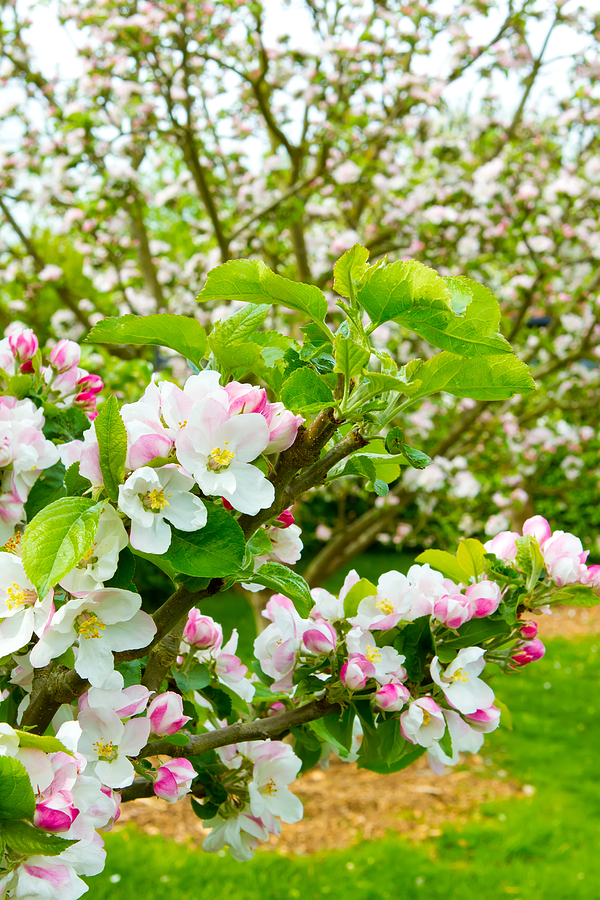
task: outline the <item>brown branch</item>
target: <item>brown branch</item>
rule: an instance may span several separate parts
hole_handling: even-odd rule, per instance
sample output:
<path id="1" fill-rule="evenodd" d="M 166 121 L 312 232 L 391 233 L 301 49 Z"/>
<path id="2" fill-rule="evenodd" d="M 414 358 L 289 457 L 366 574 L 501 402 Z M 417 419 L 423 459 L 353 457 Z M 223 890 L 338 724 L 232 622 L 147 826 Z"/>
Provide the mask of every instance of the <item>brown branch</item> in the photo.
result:
<path id="1" fill-rule="evenodd" d="M 158 642 L 150 653 L 141 683 L 151 691 L 159 691 L 164 678 L 171 667 L 175 663 L 179 650 L 186 618 L 182 615 L 179 621 L 165 636 L 162 640 Z"/>
<path id="2" fill-rule="evenodd" d="M 166 303 L 162 288 L 158 280 L 156 269 L 149 246 L 148 235 L 139 199 L 137 196 L 135 202 L 130 205 L 129 210 L 133 236 L 137 246 L 137 253 L 140 266 L 146 286 L 154 298 L 156 305 L 156 312 L 166 309 Z"/>
<path id="3" fill-rule="evenodd" d="M 266 740 L 289 732 L 292 728 L 341 711 L 339 704 L 332 704 L 325 697 L 298 708 L 270 717 L 244 723 L 239 723 L 191 737 L 189 743 L 183 747 L 171 744 L 167 741 L 157 741 L 149 743 L 141 751 L 138 757 L 143 758 L 161 755 L 167 755 L 173 757 L 186 757 L 199 755 L 209 750 L 245 741 Z"/>

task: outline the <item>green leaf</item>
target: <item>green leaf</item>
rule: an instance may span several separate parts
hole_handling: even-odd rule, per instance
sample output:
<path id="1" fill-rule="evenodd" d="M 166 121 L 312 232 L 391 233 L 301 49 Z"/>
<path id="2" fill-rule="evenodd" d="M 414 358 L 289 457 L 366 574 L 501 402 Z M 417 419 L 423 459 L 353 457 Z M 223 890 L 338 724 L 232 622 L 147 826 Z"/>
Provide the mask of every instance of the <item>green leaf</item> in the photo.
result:
<path id="1" fill-rule="evenodd" d="M 191 806 L 193 811 L 197 817 L 203 820 L 212 820 L 217 814 L 219 809 L 219 805 L 208 801 L 201 803 L 192 796 L 190 799 Z"/>
<path id="2" fill-rule="evenodd" d="M 140 660 L 134 660 L 132 661 L 124 661 L 115 665 L 115 669 L 123 676 L 124 682 L 124 689 L 141 683 L 141 664 Z"/>
<path id="3" fill-rule="evenodd" d="M 23 535 L 22 544 L 22 552 L 24 568 L 28 576 L 33 583 L 40 598 L 44 598 L 50 589 L 73 568 L 89 550 L 96 535 L 100 516 L 105 502 L 96 503 L 91 499 L 76 497 L 67 497 L 58 500 L 43 509 L 28 525 Z"/>
<path id="4" fill-rule="evenodd" d="M 377 395 L 387 392 L 392 391 L 403 393 L 407 396 L 413 396 L 419 391 L 421 384 L 421 380 L 412 380 L 381 373 L 373 372 L 367 372 L 365 375 L 365 381 L 369 389 L 369 393 L 374 393 Z"/>
<path id="5" fill-rule="evenodd" d="M 327 312 L 327 301 L 321 290 L 315 286 L 297 283 L 275 274 L 261 261 L 250 260 L 233 260 L 209 270 L 207 281 L 198 298 L 199 302 L 210 300 L 240 300 L 260 304 L 280 304 L 288 308 L 304 313 L 318 323 L 323 323 Z"/>
<path id="6" fill-rule="evenodd" d="M 192 532 L 186 532 L 173 528 L 171 544 L 168 551 L 164 556 L 177 572 L 198 577 L 219 577 L 233 574 L 238 571 L 242 563 L 246 546 L 243 532 L 234 517 L 226 509 L 211 503 L 206 503 L 208 516 L 206 525 L 202 529 Z"/>
<path id="7" fill-rule="evenodd" d="M 62 742 L 55 737 L 48 735 L 39 735 L 29 732 L 18 730 L 14 730 L 19 739 L 19 746 L 22 748 L 30 748 L 42 750 L 45 753 L 52 753 L 61 751 L 68 754 L 73 755 L 63 744 Z"/>
<path id="8" fill-rule="evenodd" d="M 469 575 L 477 578 L 485 572 L 485 549 L 482 543 L 475 539 L 470 538 L 461 540 L 459 543 L 456 557 L 459 564 Z"/>
<path id="9" fill-rule="evenodd" d="M 169 735 L 164 739 L 175 746 L 185 747 L 190 741 L 190 736 L 185 734 L 175 733 L 176 734 Z"/>
<path id="10" fill-rule="evenodd" d="M 206 332 L 197 320 L 191 317 L 167 314 L 145 316 L 131 315 L 106 318 L 94 326 L 84 341 L 88 343 L 149 345 L 167 347 L 177 352 L 198 366 L 204 354 L 206 346 Z"/>
<path id="11" fill-rule="evenodd" d="M 513 730 L 513 722 L 511 713 L 507 705 L 496 696 L 494 700 L 494 704 L 501 712 L 500 724 L 512 733 Z"/>
<path id="12" fill-rule="evenodd" d="M 282 594 L 292 600 L 297 611 L 302 618 L 307 618 L 314 604 L 309 587 L 305 580 L 298 574 L 280 563 L 269 562 L 262 565 L 252 577 L 252 582 L 257 583 Z"/>
<path id="13" fill-rule="evenodd" d="M 107 496 L 116 503 L 119 496 L 119 487 L 125 480 L 125 465 L 127 450 L 127 433 L 119 411 L 118 401 L 113 393 L 102 406 L 94 424 L 99 450 L 99 463 Z"/>
<path id="14" fill-rule="evenodd" d="M 333 289 L 343 297 L 350 298 L 355 296 L 358 287 L 362 281 L 368 269 L 369 250 L 359 244 L 355 244 L 340 257 L 334 266 L 334 274 Z"/>
<path id="15" fill-rule="evenodd" d="M 261 359 L 261 351 L 259 346 L 251 341 L 244 344 L 214 345 L 212 348 L 213 352 L 222 373 L 228 377 L 230 373 L 244 373 L 253 369 Z"/>
<path id="16" fill-rule="evenodd" d="M 458 628 L 457 636 L 451 636 L 436 645 L 436 652 L 443 663 L 451 662 L 454 658 L 457 651 L 463 648 L 483 645 L 488 641 L 494 641 L 500 638 L 508 638 L 512 630 L 504 619 L 486 617 L 479 619 L 472 619 Z"/>
<path id="17" fill-rule="evenodd" d="M 468 397 L 480 400 L 500 400 L 507 399 L 518 393 L 527 393 L 535 389 L 535 384 L 527 366 L 513 355 L 509 354 L 483 356 L 476 359 L 462 357 L 443 351 L 424 363 L 418 372 L 421 385 L 414 397 L 419 398 L 441 391 L 445 391 L 459 397 Z"/>
<path id="18" fill-rule="evenodd" d="M 518 568 L 526 576 L 526 590 L 531 590 L 537 582 L 543 570 L 545 565 L 539 544 L 535 537 L 531 535 L 525 535 L 516 538 L 516 553 L 515 562 Z"/>
<path id="19" fill-rule="evenodd" d="M 49 504 L 65 494 L 64 484 L 65 468 L 61 462 L 57 462 L 55 465 L 42 471 L 30 490 L 27 501 L 25 504 L 25 511 L 28 522 L 34 518 L 36 514 Z"/>
<path id="20" fill-rule="evenodd" d="M 355 454 L 341 464 L 339 468 L 337 467 L 330 472 L 329 476 L 330 480 L 349 475 L 356 475 L 365 477 L 374 482 L 377 478 L 377 474 L 374 462 L 368 454 Z"/>
<path id="21" fill-rule="evenodd" d="M 373 272 L 358 292 L 358 302 L 367 312 L 374 327 L 390 320 L 402 321 L 402 317 L 408 315 L 414 307 L 419 311 L 424 310 L 439 310 L 445 313 L 449 320 L 454 315 L 451 303 L 451 294 L 443 279 L 432 269 L 414 260 L 400 261 L 379 268 Z"/>
<path id="22" fill-rule="evenodd" d="M 335 364 L 334 371 L 342 373 L 347 380 L 356 377 L 361 372 L 368 362 L 370 357 L 370 350 L 363 348 L 353 339 L 339 334 L 335 334 L 334 341 Z"/>
<path id="23" fill-rule="evenodd" d="M 589 608 L 600 605 L 600 596 L 590 587 L 576 584 L 563 587 L 560 591 L 552 595 L 552 603 L 560 603 L 571 606 Z"/>
<path id="24" fill-rule="evenodd" d="M 364 598 L 377 595 L 377 587 L 367 579 L 362 578 L 352 586 L 346 595 L 344 601 L 344 617 L 349 618 L 357 615 L 358 607 L 360 603 Z"/>
<path id="25" fill-rule="evenodd" d="M 268 554 L 272 551 L 273 547 L 272 541 L 267 534 L 264 528 L 259 528 L 252 536 L 247 543 L 247 549 L 255 556 L 260 556 Z"/>
<path id="26" fill-rule="evenodd" d="M 201 693 L 214 707 L 218 717 L 224 719 L 231 715 L 233 706 L 231 696 L 224 690 L 222 686 L 218 687 L 210 685 L 202 689 Z"/>
<path id="27" fill-rule="evenodd" d="M 120 551 L 117 569 L 114 574 L 109 580 L 105 581 L 105 587 L 113 587 L 127 590 L 131 589 L 136 568 L 135 558 L 129 546 Z"/>
<path id="28" fill-rule="evenodd" d="M 12 821 L 3 821 L 0 825 L 1 836 L 8 847 L 16 853 L 25 856 L 56 856 L 63 852 L 78 841 L 68 840 L 54 834 L 49 834 L 25 821 L 14 820 Z"/>
<path id="29" fill-rule="evenodd" d="M 209 348 L 214 351 L 214 346 L 226 346 L 230 344 L 242 343 L 255 334 L 264 321 L 270 309 L 270 305 L 253 305 L 249 304 L 222 321 L 216 323 L 208 339 Z"/>
<path id="30" fill-rule="evenodd" d="M 363 768 L 383 775 L 396 773 L 410 766 L 426 752 L 426 748 L 419 746 L 415 747 L 407 741 L 406 743 L 408 748 L 394 763 L 388 764 L 378 759 L 378 757 L 367 759 L 359 757 L 357 765 L 359 769 Z"/>
<path id="31" fill-rule="evenodd" d="M 0 758 L 0 820 L 32 818 L 35 811 L 35 798 L 28 774 L 23 764 L 15 759 L 5 756 Z"/>
<path id="32" fill-rule="evenodd" d="M 442 750 L 447 756 L 451 758 L 453 754 L 452 740 L 449 728 L 446 723 L 446 728 L 444 733 L 442 737 L 439 741 L 439 745 Z"/>
<path id="33" fill-rule="evenodd" d="M 400 653 L 405 655 L 406 659 L 404 664 L 410 681 L 420 683 L 424 676 L 424 669 L 429 657 L 435 655 L 435 646 L 431 632 L 431 623 L 428 615 L 416 619 L 411 623 L 405 626 L 394 641 L 394 647 Z"/>
<path id="34" fill-rule="evenodd" d="M 469 584 L 469 572 L 464 569 L 453 555 L 445 551 L 434 549 L 423 551 L 414 561 L 420 564 L 428 564 L 434 569 L 440 572 L 446 577 L 457 583 Z"/>
<path id="35" fill-rule="evenodd" d="M 428 455 L 421 451 L 405 444 L 404 447 L 404 455 L 412 467 L 421 470 L 430 465 L 432 461 Z"/>
<path id="36" fill-rule="evenodd" d="M 91 488 L 91 482 L 80 474 L 80 462 L 73 462 L 66 471 L 64 478 L 65 489 L 68 496 L 81 496 Z"/>
<path id="37" fill-rule="evenodd" d="M 388 453 L 395 455 L 402 454 L 404 451 L 404 437 L 403 430 L 397 426 L 393 426 L 385 437 L 385 447 Z"/>
<path id="38" fill-rule="evenodd" d="M 186 694 L 189 691 L 196 691 L 204 688 L 211 683 L 211 677 L 210 672 L 207 666 L 203 664 L 196 664 L 188 672 L 174 671 L 174 677 L 175 681 L 182 694 Z"/>
<path id="39" fill-rule="evenodd" d="M 288 409 L 314 411 L 333 405 L 334 400 L 332 390 L 323 379 L 312 368 L 304 367 L 294 371 L 284 383 L 281 392 L 281 400 Z"/>

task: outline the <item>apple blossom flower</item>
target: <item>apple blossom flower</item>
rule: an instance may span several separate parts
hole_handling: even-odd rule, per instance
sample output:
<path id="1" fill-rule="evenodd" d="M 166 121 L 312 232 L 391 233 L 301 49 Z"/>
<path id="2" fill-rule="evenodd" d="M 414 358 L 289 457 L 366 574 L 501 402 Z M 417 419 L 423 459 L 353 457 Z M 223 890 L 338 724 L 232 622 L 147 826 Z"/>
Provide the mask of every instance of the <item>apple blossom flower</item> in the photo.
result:
<path id="1" fill-rule="evenodd" d="M 464 714 L 470 714 L 475 712 L 479 709 L 488 708 L 493 704 L 494 694 L 491 688 L 478 677 L 485 667 L 484 650 L 478 647 L 462 648 L 453 662 L 442 671 L 438 656 L 433 658 L 430 669 L 433 681 L 441 687 L 449 703 L 460 712 Z"/>
<path id="2" fill-rule="evenodd" d="M 281 690 L 291 690 L 293 686 L 293 673 L 299 659 L 304 631 L 311 626 L 312 622 L 301 619 L 290 600 L 282 595 L 272 595 L 265 611 L 267 617 L 272 619 L 272 623 L 257 637 L 254 643 L 255 656 L 265 674 L 275 679 L 270 689 L 274 692 Z"/>
<path id="3" fill-rule="evenodd" d="M 305 419 L 300 415 L 295 415 L 284 407 L 283 403 L 267 403 L 262 413 L 267 423 L 269 430 L 269 440 L 264 453 L 271 454 L 278 453 L 289 448 L 295 441 L 299 427 L 304 423 Z"/>
<path id="4" fill-rule="evenodd" d="M 79 814 L 79 810 L 74 807 L 71 792 L 64 790 L 60 790 L 52 794 L 47 798 L 36 804 L 33 820 L 34 825 L 46 831 L 58 833 L 68 831 L 76 818 Z"/>
<path id="5" fill-rule="evenodd" d="M 215 672 L 219 681 L 224 684 L 249 704 L 254 697 L 255 687 L 246 677 L 248 669 L 235 654 L 239 637 L 237 629 L 233 629 L 230 639 L 222 648 L 214 652 L 215 660 Z"/>
<path id="6" fill-rule="evenodd" d="M 368 679 L 375 677 L 375 668 L 372 662 L 365 657 L 359 654 L 354 654 L 342 666 L 339 677 L 342 684 L 351 691 L 354 691 L 365 687 Z"/>
<path id="7" fill-rule="evenodd" d="M 400 711 L 410 698 L 410 692 L 403 684 L 395 683 L 388 683 L 380 687 L 375 694 L 373 700 L 375 706 L 386 712 L 395 712 Z"/>
<path id="8" fill-rule="evenodd" d="M 249 745 L 248 755 L 254 762 L 252 781 L 248 785 L 251 813 L 261 819 L 265 811 L 287 823 L 294 823 L 300 821 L 304 812 L 301 801 L 286 786 L 294 781 L 302 765 L 301 761 L 294 752 L 291 746 L 280 741 L 267 740 L 256 746 Z"/>
<path id="9" fill-rule="evenodd" d="M 155 697 L 148 707 L 147 714 L 151 724 L 151 733 L 163 736 L 171 735 L 177 732 L 189 721 L 191 717 L 183 715 L 182 697 L 174 692 L 168 691 Z"/>
<path id="10" fill-rule="evenodd" d="M 31 360 L 37 352 L 39 347 L 39 342 L 31 328 L 16 332 L 10 334 L 8 338 L 9 345 L 15 359 L 20 362 Z"/>
<path id="11" fill-rule="evenodd" d="M 472 614 L 473 618 L 480 618 L 491 615 L 497 610 L 502 596 L 502 592 L 499 586 L 494 581 L 485 580 L 478 583 L 470 585 L 466 588 L 465 595 L 471 606 Z"/>
<path id="12" fill-rule="evenodd" d="M 446 725 L 442 710 L 431 697 L 423 697 L 410 703 L 409 708 L 401 714 L 401 731 L 404 738 L 410 742 L 428 748 L 441 739 L 445 731 Z"/>
<path id="13" fill-rule="evenodd" d="M 274 487 L 257 467 L 250 464 L 265 450 L 269 441 L 268 427 L 263 417 L 257 412 L 230 417 L 227 409 L 217 400 L 208 398 L 193 405 L 186 425 L 180 431 L 176 439 L 176 448 L 179 461 L 193 476 L 203 492 L 208 495 L 223 496 L 240 512 L 255 516 L 261 509 L 270 507 L 274 499 Z"/>
<path id="14" fill-rule="evenodd" d="M 79 697 L 78 704 L 80 710 L 99 707 L 105 707 L 114 710 L 122 720 L 137 715 L 145 710 L 151 693 L 148 688 L 140 684 L 134 684 L 124 689 L 124 679 L 120 672 L 114 671 L 104 679 L 101 687 L 92 687 Z"/>
<path id="15" fill-rule="evenodd" d="M 79 562 L 76 567 L 61 579 L 60 585 L 73 594 L 77 594 L 98 589 L 115 574 L 118 566 L 119 554 L 128 544 L 128 537 L 122 522 L 115 509 L 108 502 L 102 510 L 95 539 L 89 550 Z"/>
<path id="16" fill-rule="evenodd" d="M 587 585 L 593 588 L 600 588 L 600 565 L 592 565 L 586 567 L 584 572 L 581 575 L 580 580 L 581 584 Z"/>
<path id="17" fill-rule="evenodd" d="M 557 585 L 562 586 L 579 582 L 586 571 L 585 562 L 590 551 L 584 551 L 580 540 L 574 535 L 560 531 L 556 531 L 544 543 L 542 550 L 545 565 L 549 576 Z"/>
<path id="18" fill-rule="evenodd" d="M 16 652 L 29 643 L 34 632 L 40 636 L 53 610 L 53 593 L 52 589 L 41 602 L 33 585 L 26 574 L 20 556 L 11 552 L 0 552 L 0 626 L 0 657 Z"/>
<path id="19" fill-rule="evenodd" d="M 88 761 L 88 768 L 102 784 L 115 789 L 126 786 L 133 781 L 135 771 L 128 757 L 135 757 L 147 742 L 150 732 L 150 721 L 147 717 L 129 719 L 124 724 L 113 710 L 105 708 L 91 708 L 79 712 L 78 719 L 81 731 L 77 749 Z"/>
<path id="20" fill-rule="evenodd" d="M 315 626 L 304 631 L 303 638 L 304 647 L 311 653 L 318 655 L 329 655 L 335 650 L 337 641 L 337 635 L 335 629 L 328 623 L 323 620 L 314 624 Z"/>
<path id="21" fill-rule="evenodd" d="M 218 816 L 203 823 L 212 830 L 203 841 L 203 851 L 208 852 L 216 852 L 227 846 L 232 857 L 239 861 L 248 861 L 253 858 L 255 849 L 259 840 L 268 841 L 270 833 L 279 834 L 281 830 L 281 823 L 267 812 L 260 818 L 253 815 L 249 804 L 235 815 L 224 819 Z"/>
<path id="22" fill-rule="evenodd" d="M 158 767 L 154 782 L 154 793 L 169 803 L 174 803 L 190 792 L 192 780 L 196 777 L 196 772 L 190 762 L 184 758 L 174 758 Z"/>
<path id="23" fill-rule="evenodd" d="M 371 631 L 364 631 L 355 627 L 348 632 L 346 639 L 347 648 L 351 659 L 354 655 L 363 656 L 374 666 L 374 677 L 382 684 L 392 681 L 401 681 L 407 679 L 406 671 L 403 665 L 405 657 L 401 655 L 391 646 L 377 647 Z"/>
<path id="24" fill-rule="evenodd" d="M 75 342 L 67 339 L 60 339 L 52 349 L 50 354 L 49 361 L 52 368 L 58 373 L 62 373 L 75 368 L 79 365 L 81 352 L 79 345 Z"/>
<path id="25" fill-rule="evenodd" d="M 52 616 L 38 642 L 31 652 L 30 661 L 36 667 L 42 667 L 63 653 L 77 640 L 78 648 L 75 669 L 82 678 L 87 678 L 93 686 L 100 687 L 114 669 L 112 652 L 141 648 L 149 644 L 156 632 L 156 627 L 150 616 L 140 610 L 141 597 L 134 592 L 113 588 L 105 588 L 89 593 L 86 597 L 70 599 Z"/>
<path id="26" fill-rule="evenodd" d="M 65 864 L 58 857 L 53 858 L 45 856 L 31 856 L 18 866 L 15 873 L 18 879 L 13 894 L 15 900 L 31 900 L 35 898 L 42 900 L 77 900 L 88 890 L 88 886 L 78 877 L 73 867 Z"/>
<path id="27" fill-rule="evenodd" d="M 446 596 L 439 599 L 434 606 L 433 615 L 443 624 L 452 629 L 456 629 L 472 618 L 473 614 L 472 606 L 467 597 L 461 594 L 457 594 L 453 596 Z"/>
<path id="28" fill-rule="evenodd" d="M 496 535 L 493 539 L 484 544 L 485 552 L 492 553 L 498 558 L 506 562 L 514 561 L 517 552 L 516 539 L 521 536 L 517 532 L 502 531 Z"/>
<path id="29" fill-rule="evenodd" d="M 157 385 L 151 383 L 146 389 L 142 398 L 137 402 L 123 405 L 120 412 L 127 432 L 128 445 L 126 463 L 127 468 L 134 470 L 143 467 L 156 458 L 167 457 L 173 445 L 174 435 L 163 423 L 161 412 L 161 393 Z"/>
<path id="30" fill-rule="evenodd" d="M 471 727 L 468 723 L 464 721 L 458 713 L 452 710 L 443 710 L 452 744 L 452 757 L 448 756 L 436 741 L 428 750 L 427 757 L 428 763 L 433 772 L 439 775 L 444 774 L 445 766 L 453 766 L 458 763 L 460 752 L 478 753 L 484 741 L 483 734 Z"/>
<path id="31" fill-rule="evenodd" d="M 216 650 L 221 646 L 223 638 L 222 626 L 210 617 L 201 614 L 200 610 L 193 608 L 189 611 L 186 624 L 183 633 L 183 639 L 196 648 L 200 650 Z"/>
<path id="32" fill-rule="evenodd" d="M 489 733 L 497 729 L 500 723 L 501 711 L 493 705 L 488 708 L 478 710 L 471 714 L 462 716 L 473 730 L 483 733 Z"/>
<path id="33" fill-rule="evenodd" d="M 157 469 L 145 467 L 136 470 L 119 489 L 118 507 L 131 518 L 130 540 L 132 547 L 141 551 L 160 555 L 167 551 L 171 542 L 171 529 L 168 522 L 183 531 L 197 531 L 207 523 L 207 510 L 202 500 L 190 493 L 194 481 L 176 465 L 170 464 Z"/>
<path id="34" fill-rule="evenodd" d="M 538 630 L 538 623 L 532 620 L 528 620 L 520 623 L 519 629 L 522 636 L 526 641 L 533 640 L 537 636 Z"/>
<path id="35" fill-rule="evenodd" d="M 277 517 L 276 522 L 281 523 L 279 527 L 287 528 L 294 524 L 294 517 L 290 509 L 286 509 Z"/>
<path id="36" fill-rule="evenodd" d="M 523 525 L 522 530 L 523 535 L 530 535 L 536 538 L 540 547 L 551 537 L 551 529 L 547 520 L 543 516 L 537 515 L 526 520 Z"/>
<path id="37" fill-rule="evenodd" d="M 534 640 L 522 643 L 518 647 L 516 652 L 512 654 L 512 662 L 520 667 L 539 660 L 545 655 L 546 649 L 543 643 L 540 639 L 536 638 Z"/>
<path id="38" fill-rule="evenodd" d="M 311 591 L 311 596 L 315 603 L 310 613 L 311 618 L 316 619 L 324 619 L 332 623 L 340 620 L 344 618 L 344 602 L 347 595 L 351 589 L 361 578 L 353 568 L 347 575 L 338 597 L 335 596 L 323 588 L 313 588 Z"/>

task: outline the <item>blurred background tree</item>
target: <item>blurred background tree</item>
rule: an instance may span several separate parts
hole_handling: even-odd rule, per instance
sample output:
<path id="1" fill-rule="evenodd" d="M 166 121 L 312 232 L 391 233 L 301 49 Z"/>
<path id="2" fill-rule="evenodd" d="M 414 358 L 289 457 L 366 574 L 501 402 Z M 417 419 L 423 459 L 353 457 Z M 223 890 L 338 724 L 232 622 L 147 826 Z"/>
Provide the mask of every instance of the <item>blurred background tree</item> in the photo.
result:
<path id="1" fill-rule="evenodd" d="M 416 258 L 446 275 L 467 275 L 487 285 L 502 300 L 503 332 L 534 370 L 538 393 L 501 404 L 442 396 L 409 418 L 406 438 L 435 458 L 433 466 L 392 477 L 390 494 L 379 498 L 364 478 L 349 477 L 316 504 L 298 510 L 312 558 L 307 575 L 318 584 L 377 540 L 391 549 L 455 543 L 457 531 L 488 537 L 537 511 L 578 531 L 593 551 L 600 518 L 597 501 L 599 400 L 600 118 L 600 18 L 589 4 L 543 0 L 457 2 L 373 3 L 312 0 L 287 5 L 229 0 L 119 3 L 97 0 L 58 7 L 59 20 L 77 44 L 78 76 L 48 72 L 29 36 L 42 4 L 1 0 L 0 77 L 6 96 L 1 116 L 0 235 L 0 325 L 25 320 L 45 340 L 83 335 L 103 315 L 168 311 L 194 315 L 207 325 L 236 308 L 198 308 L 195 299 L 211 266 L 235 257 L 259 258 L 281 275 L 313 282 L 331 293 L 333 260 L 357 241 L 369 247 L 372 260 Z M 141 360 L 135 348 L 88 356 L 85 365 L 100 369 L 110 390 L 125 395 L 164 363 L 160 356 Z M 428 357 L 434 350 L 398 326 L 378 328 L 377 339 L 403 362 L 416 352 Z M 291 313 L 276 311 L 292 330 L 298 327 Z M 182 378 L 186 367 L 181 360 L 170 372 Z"/>

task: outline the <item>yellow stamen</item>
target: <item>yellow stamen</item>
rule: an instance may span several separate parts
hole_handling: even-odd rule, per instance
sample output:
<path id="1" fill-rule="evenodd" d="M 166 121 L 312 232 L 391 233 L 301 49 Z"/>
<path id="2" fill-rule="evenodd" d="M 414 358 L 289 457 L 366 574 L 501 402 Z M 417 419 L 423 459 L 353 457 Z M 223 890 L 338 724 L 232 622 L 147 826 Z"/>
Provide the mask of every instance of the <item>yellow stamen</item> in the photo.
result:
<path id="1" fill-rule="evenodd" d="M 222 451 L 219 446 L 214 448 L 208 458 L 209 466 L 210 469 L 217 471 L 228 467 L 235 456 L 234 452 L 227 449 L 228 441 L 224 442 L 224 448 Z"/>
<path id="2" fill-rule="evenodd" d="M 101 633 L 106 627 L 105 623 L 101 622 L 96 615 L 92 615 L 85 613 L 83 617 L 80 618 L 76 626 L 79 636 L 86 639 L 102 637 Z"/>
<path id="3" fill-rule="evenodd" d="M 8 552 L 15 554 L 20 554 L 21 533 L 16 531 L 2 547 L 2 550 Z"/>
<path id="4" fill-rule="evenodd" d="M 277 791 L 277 787 L 275 781 L 271 778 L 267 784 L 262 788 L 262 792 L 267 794 L 270 796 L 274 795 Z"/>
<path id="5" fill-rule="evenodd" d="M 95 562 L 94 553 L 96 544 L 95 542 L 87 552 L 81 559 L 78 564 L 78 568 L 84 568 L 88 567 L 91 563 Z"/>
<path id="6" fill-rule="evenodd" d="M 374 663 L 380 662 L 382 658 L 382 653 L 378 647 L 367 644 L 366 652 L 365 656 L 369 662 Z"/>
<path id="7" fill-rule="evenodd" d="M 21 607 L 34 604 L 37 597 L 36 591 L 21 588 L 15 581 L 7 589 L 7 598 L 5 602 L 6 607 L 10 610 L 21 608 Z"/>
<path id="8" fill-rule="evenodd" d="M 423 715 L 423 718 L 422 725 L 427 725 L 431 720 L 431 716 L 429 712 L 421 707 Z"/>
<path id="9" fill-rule="evenodd" d="M 117 748 L 112 741 L 105 741 L 103 737 L 101 740 L 93 743 L 92 745 L 97 753 L 100 760 L 111 761 L 117 757 Z"/>
<path id="10" fill-rule="evenodd" d="M 394 613 L 394 606 L 392 602 L 388 598 L 384 598 L 376 603 L 376 607 L 380 609 L 386 616 Z"/>
<path id="11" fill-rule="evenodd" d="M 165 495 L 164 489 L 158 490 L 156 489 L 149 492 L 144 496 L 143 501 L 144 506 L 148 509 L 155 512 L 161 512 L 169 503 Z"/>
<path id="12" fill-rule="evenodd" d="M 469 678 L 462 668 L 458 668 L 455 672 L 451 677 L 451 681 L 455 682 L 457 681 L 465 683 L 469 681 Z"/>

